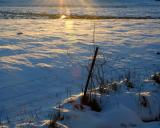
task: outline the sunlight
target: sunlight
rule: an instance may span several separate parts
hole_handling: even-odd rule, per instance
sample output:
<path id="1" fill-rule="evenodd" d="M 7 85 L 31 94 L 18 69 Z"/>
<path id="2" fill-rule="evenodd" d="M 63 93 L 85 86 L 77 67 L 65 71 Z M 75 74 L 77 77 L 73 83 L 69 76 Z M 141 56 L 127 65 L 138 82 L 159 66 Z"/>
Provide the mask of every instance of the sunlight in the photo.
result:
<path id="1" fill-rule="evenodd" d="M 71 20 L 67 20 L 65 23 L 65 29 L 70 30 L 70 31 L 73 30 L 73 21 Z"/>
<path id="2" fill-rule="evenodd" d="M 66 38 L 70 41 L 70 45 L 71 43 L 75 43 L 71 41 L 76 40 L 76 36 L 73 34 L 76 33 L 74 29 L 74 22 L 75 24 L 74 20 L 72 20 L 68 19 L 70 20 L 65 20 L 64 23 L 64 32 L 69 33 L 71 33 L 66 35 L 65 34 L 65 38 Z"/>
<path id="3" fill-rule="evenodd" d="M 61 15 L 60 19 L 65 19 L 67 17 L 65 15 Z"/>
<path id="4" fill-rule="evenodd" d="M 60 15 L 61 15 L 60 19 L 66 19 L 68 15 L 68 18 L 71 14 L 74 15 L 74 13 L 75 13 L 73 8 L 71 7 L 78 6 L 83 7 L 83 13 L 85 14 L 87 12 L 91 13 L 91 15 L 95 15 L 96 14 L 95 9 L 94 7 L 93 9 L 93 5 L 96 5 L 92 2 L 91 1 L 91 0 L 86 1 L 84 0 L 78 0 L 74 1 L 70 0 L 60 0 L 58 4 L 60 6 L 59 11 L 58 9 Z"/>
<path id="5" fill-rule="evenodd" d="M 84 0 L 60 0 L 56 1 L 50 0 L 36 0 L 31 3 L 33 5 L 47 5 L 49 8 L 53 6 L 54 7 L 56 7 L 56 10 L 60 16 L 60 19 L 65 19 L 71 16 L 71 15 L 75 15 L 76 13 L 80 13 L 81 15 L 85 15 L 87 13 L 89 15 L 96 15 L 96 10 L 98 10 L 93 7 L 93 6 L 97 5 L 95 4 L 97 3 L 92 0 L 86 0 L 88 1 Z M 75 12 L 75 8 L 73 7 L 82 7 L 81 10 Z M 43 12 L 46 13 L 48 12 Z"/>

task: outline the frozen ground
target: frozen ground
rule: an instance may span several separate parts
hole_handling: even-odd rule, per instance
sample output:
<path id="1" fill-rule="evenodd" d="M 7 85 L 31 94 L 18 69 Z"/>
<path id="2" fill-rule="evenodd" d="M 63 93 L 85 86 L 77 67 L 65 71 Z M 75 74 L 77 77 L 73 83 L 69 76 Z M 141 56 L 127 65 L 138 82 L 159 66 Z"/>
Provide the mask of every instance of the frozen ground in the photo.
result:
<path id="1" fill-rule="evenodd" d="M 36 19 L 38 20 L 26 19 L 16 19 L 12 20 L 6 19 L 1 19 L 0 22 L 0 95 L 0 109 L 2 113 L 6 113 L 10 116 L 20 115 L 25 112 L 39 110 L 41 115 L 43 115 L 60 101 L 67 95 L 66 90 L 70 90 L 73 94 L 77 93 L 81 90 L 80 86 L 86 81 L 86 73 L 84 69 L 81 65 L 87 63 L 91 53 L 93 32 L 94 20 L 66 20 L 62 19 L 50 20 Z M 96 45 L 100 45 L 100 51 L 103 51 L 108 60 L 106 68 L 107 73 L 106 77 L 111 80 L 111 77 L 118 78 L 124 70 L 133 69 L 138 72 L 138 76 L 142 79 L 149 76 L 154 72 L 160 71 L 160 56 L 156 53 L 160 51 L 160 20 L 135 20 L 123 19 L 116 20 L 99 20 L 95 21 L 96 31 L 95 37 Z"/>

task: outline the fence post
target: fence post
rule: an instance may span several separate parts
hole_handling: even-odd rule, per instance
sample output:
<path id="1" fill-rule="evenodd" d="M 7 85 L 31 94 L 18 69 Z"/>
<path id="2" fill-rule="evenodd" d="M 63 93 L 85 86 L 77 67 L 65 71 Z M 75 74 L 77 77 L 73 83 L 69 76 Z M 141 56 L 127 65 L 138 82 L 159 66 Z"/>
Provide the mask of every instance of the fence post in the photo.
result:
<path id="1" fill-rule="evenodd" d="M 87 91 L 89 83 L 92 73 L 95 63 L 96 59 L 98 53 L 99 47 L 96 47 L 96 48 L 93 58 L 91 66 L 89 72 L 88 77 L 86 83 L 84 92 L 84 96 L 86 96 Z"/>

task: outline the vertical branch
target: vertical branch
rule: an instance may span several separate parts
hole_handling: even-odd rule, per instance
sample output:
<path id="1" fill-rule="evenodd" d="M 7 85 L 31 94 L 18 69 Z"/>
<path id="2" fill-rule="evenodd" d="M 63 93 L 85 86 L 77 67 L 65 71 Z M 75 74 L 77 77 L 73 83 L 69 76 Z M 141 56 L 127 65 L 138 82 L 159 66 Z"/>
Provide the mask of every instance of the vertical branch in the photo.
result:
<path id="1" fill-rule="evenodd" d="M 95 44 L 95 38 L 96 26 L 94 21 L 94 24 L 93 29 L 94 27 L 93 32 L 93 38 L 92 43 Z"/>
<path id="2" fill-rule="evenodd" d="M 95 63 L 98 52 L 99 46 L 98 48 L 97 46 L 94 54 L 93 59 L 90 70 L 89 71 L 89 72 L 86 84 L 84 92 L 84 97 L 86 95 L 89 83 L 92 73 Z"/>

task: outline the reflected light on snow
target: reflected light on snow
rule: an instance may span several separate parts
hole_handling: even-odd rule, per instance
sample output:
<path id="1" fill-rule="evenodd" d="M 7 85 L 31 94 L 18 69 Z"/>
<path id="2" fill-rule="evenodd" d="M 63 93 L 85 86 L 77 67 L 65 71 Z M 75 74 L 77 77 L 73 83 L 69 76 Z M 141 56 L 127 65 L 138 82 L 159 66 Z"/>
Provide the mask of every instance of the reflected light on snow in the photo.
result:
<path id="1" fill-rule="evenodd" d="M 140 95 L 143 96 L 151 96 L 151 92 L 141 92 Z"/>
<path id="2" fill-rule="evenodd" d="M 68 31 L 68 30 L 73 31 L 73 21 L 71 20 L 66 20 L 65 23 L 65 30 Z"/>
<path id="3" fill-rule="evenodd" d="M 151 96 L 151 92 L 145 91 L 144 92 L 138 93 L 135 94 L 138 96 L 140 96 L 138 95 L 147 97 Z"/>
<path id="4" fill-rule="evenodd" d="M 10 67 L 16 67 L 16 63 L 18 68 L 21 68 L 17 65 L 25 65 L 30 67 L 34 67 L 37 63 L 35 65 L 33 60 L 46 60 L 46 64 L 52 66 L 47 62 L 51 63 L 46 59 L 52 59 L 52 62 L 55 63 L 64 65 L 63 60 L 56 59 L 63 55 L 67 55 L 67 53 L 75 54 L 76 57 L 80 60 L 86 59 L 88 60 L 90 56 L 85 55 L 81 55 L 81 53 L 89 53 L 88 48 L 92 45 L 93 31 L 93 21 L 87 20 L 58 19 L 56 20 L 6 20 L 2 20 L 0 25 L 3 29 L 0 36 L 1 40 L 0 49 L 1 50 L 0 55 L 0 61 L 3 66 L 6 64 Z M 116 54 L 122 52 L 117 48 L 109 48 L 115 44 L 119 45 L 122 44 L 128 48 L 132 45 L 140 40 L 141 42 L 145 43 L 149 43 L 152 38 L 152 43 L 156 43 L 160 39 L 156 36 L 160 28 L 153 26 L 157 24 L 152 23 L 152 20 L 148 21 L 141 20 L 137 21 L 131 20 L 129 23 L 124 20 L 119 20 L 119 22 L 112 20 L 102 21 L 96 21 L 96 28 L 95 37 L 96 43 L 100 43 L 103 48 L 107 48 L 106 53 L 109 55 L 116 53 Z M 133 56 L 133 52 L 130 57 L 136 57 L 140 58 L 143 54 L 138 54 L 138 56 Z M 152 25 L 154 29 L 153 31 L 148 31 L 151 29 L 147 28 Z M 17 35 L 17 32 L 23 32 L 23 35 Z M 30 27 L 24 27 L 27 23 Z M 142 22 L 143 22 L 143 26 L 139 27 Z M 137 31 L 137 26 L 139 28 Z M 144 36 L 149 35 L 151 36 Z M 81 58 L 78 57 L 81 56 Z"/>

